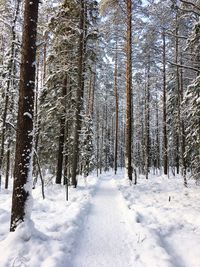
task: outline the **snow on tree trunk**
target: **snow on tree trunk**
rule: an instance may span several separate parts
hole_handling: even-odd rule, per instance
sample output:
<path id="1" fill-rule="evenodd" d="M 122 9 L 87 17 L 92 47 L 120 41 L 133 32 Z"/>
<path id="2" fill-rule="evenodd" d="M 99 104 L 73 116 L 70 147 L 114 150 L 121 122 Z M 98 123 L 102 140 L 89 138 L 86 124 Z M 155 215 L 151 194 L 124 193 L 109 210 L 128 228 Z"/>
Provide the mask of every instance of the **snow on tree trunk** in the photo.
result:
<path id="1" fill-rule="evenodd" d="M 19 101 L 18 112 L 17 132 L 16 149 L 15 159 L 14 176 L 14 182 L 12 203 L 11 222 L 10 231 L 15 231 L 16 227 L 26 219 L 30 217 L 32 199 L 31 195 L 32 187 L 32 160 L 33 138 L 33 124 L 34 102 L 35 74 L 36 46 L 37 23 L 38 17 L 38 12 L 39 0 L 25 0 L 24 21 L 22 43 L 22 55 L 20 73 Z"/>

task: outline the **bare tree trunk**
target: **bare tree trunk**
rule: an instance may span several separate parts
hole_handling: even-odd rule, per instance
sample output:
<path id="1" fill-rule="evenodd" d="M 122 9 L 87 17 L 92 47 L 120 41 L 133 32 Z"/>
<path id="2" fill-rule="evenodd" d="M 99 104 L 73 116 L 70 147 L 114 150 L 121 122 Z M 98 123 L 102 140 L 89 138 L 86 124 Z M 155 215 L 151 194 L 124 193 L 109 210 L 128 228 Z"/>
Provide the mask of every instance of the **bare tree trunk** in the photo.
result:
<path id="1" fill-rule="evenodd" d="M 48 33 L 46 30 L 45 34 L 45 38 L 44 42 L 45 40 L 44 47 L 44 52 L 43 67 L 43 77 L 42 81 L 44 82 L 46 78 L 46 67 L 47 63 L 46 65 L 47 59 L 47 45 L 48 37 Z"/>
<path id="2" fill-rule="evenodd" d="M 25 220 L 25 218 L 30 212 L 28 205 L 31 197 L 32 185 L 32 171 L 33 137 L 33 127 L 34 105 L 35 72 L 36 48 L 37 23 L 38 19 L 38 12 L 39 0 L 32 0 L 30 6 L 30 0 L 25 1 L 23 34 L 22 41 L 22 55 L 20 73 L 19 100 L 17 129 L 16 150 L 15 156 L 14 179 L 13 194 L 12 201 L 11 222 L 10 231 L 15 231 L 16 227 Z"/>
<path id="3" fill-rule="evenodd" d="M 40 59 L 39 52 L 37 56 L 36 54 L 37 64 L 36 73 L 35 90 L 35 100 L 34 121 L 34 130 L 35 136 L 34 134 L 35 139 L 34 142 L 35 146 L 34 148 L 37 154 L 39 139 L 39 128 L 40 124 L 39 115 L 39 105 L 38 101 L 39 95 L 39 73 L 40 63 Z M 33 189 L 35 189 L 35 186 L 37 182 L 38 174 L 38 169 L 36 168 L 37 164 L 37 160 L 36 155 L 35 153 L 33 156 L 33 174 L 35 177 L 33 181 Z"/>
<path id="4" fill-rule="evenodd" d="M 105 140 L 104 138 L 105 142 L 105 171 L 108 171 L 109 170 L 108 157 L 109 150 L 108 146 L 109 140 L 109 136 L 108 121 L 108 113 L 107 108 L 108 110 L 107 105 L 107 98 L 106 96 L 105 111 Z"/>
<path id="5" fill-rule="evenodd" d="M 83 104 L 82 102 L 82 98 L 84 90 L 84 38 L 84 29 L 85 13 L 85 9 L 84 0 L 81 0 L 80 2 L 81 6 L 80 21 L 79 29 L 80 27 L 79 47 L 78 51 L 79 51 L 78 73 L 78 85 L 76 97 L 76 110 L 75 119 L 74 136 L 73 151 L 73 155 L 72 162 L 73 160 L 72 167 L 72 184 L 76 189 L 77 183 L 77 171 L 78 163 L 79 143 L 79 137 L 81 129 L 81 112 Z"/>
<path id="6" fill-rule="evenodd" d="M 56 184 L 61 184 L 62 177 L 63 163 L 63 157 L 65 138 L 65 130 L 66 112 L 66 104 L 67 86 L 67 75 L 64 79 L 62 89 L 62 109 L 60 121 L 60 128 L 59 143 L 58 152 L 57 169 L 56 180 Z"/>
<path id="7" fill-rule="evenodd" d="M 127 99 L 126 108 L 126 160 L 125 158 L 126 170 L 128 175 L 128 179 L 132 182 L 132 174 L 133 170 L 132 165 L 132 155 L 131 151 L 132 145 L 132 97 L 132 0 L 127 0 L 127 45 L 127 56 L 126 77 L 126 95 Z"/>
<path id="8" fill-rule="evenodd" d="M 9 139 L 7 148 L 6 163 L 6 174 L 5 185 L 5 189 L 8 189 L 9 178 L 10 170 L 10 151 L 11 139 L 10 141 Z"/>
<path id="9" fill-rule="evenodd" d="M 185 149 L 186 145 L 185 136 L 185 125 L 183 120 L 181 117 L 181 126 L 180 124 L 181 132 L 181 154 L 182 164 L 184 184 L 187 188 L 187 179 L 186 174 L 187 164 L 185 156 Z M 181 68 L 180 73 L 180 100 L 182 103 L 183 99 L 183 95 L 184 91 L 183 84 L 183 72 Z M 182 65 L 182 57 L 181 60 L 180 64 Z"/>
<path id="10" fill-rule="evenodd" d="M 146 179 L 148 179 L 149 170 L 150 162 L 150 106 L 149 108 L 150 100 L 150 57 L 149 55 L 147 70 L 147 84 L 146 88 L 145 103 L 145 123 L 146 127 L 145 132 L 146 138 L 145 147 L 146 145 L 145 151 L 146 153 L 145 158 L 145 165 Z"/>
<path id="11" fill-rule="evenodd" d="M 115 63 L 114 79 L 114 83 L 115 99 L 115 145 L 114 164 L 114 168 L 115 174 L 117 173 L 118 153 L 118 132 L 119 116 L 119 112 L 118 89 L 118 43 L 116 40 L 116 46 Z"/>
<path id="12" fill-rule="evenodd" d="M 176 170 L 178 175 L 179 173 L 179 161 L 180 163 L 179 154 L 180 135 L 181 133 L 181 116 L 180 112 L 181 106 L 181 101 L 180 90 L 181 92 L 180 85 L 180 73 L 178 63 L 179 65 L 179 43 L 178 36 L 179 32 L 178 19 L 178 14 L 176 14 L 176 27 L 175 31 L 176 35 L 175 46 L 175 63 L 177 64 L 176 68 L 177 86 L 177 95 L 178 107 L 177 105 L 178 113 L 178 128 L 176 132 Z"/>
<path id="13" fill-rule="evenodd" d="M 102 121 L 101 132 L 101 142 L 100 157 L 100 163 L 99 161 L 100 165 L 100 175 L 102 172 L 102 158 L 103 154 L 104 140 L 104 126 Z"/>
<path id="14" fill-rule="evenodd" d="M 90 110 L 90 114 L 91 118 L 93 118 L 94 108 L 94 96 L 95 92 L 96 78 L 96 74 L 97 73 L 93 74 L 93 78 L 91 94 Z"/>
<path id="15" fill-rule="evenodd" d="M 167 115 L 166 98 L 166 39 L 165 32 L 164 29 L 162 34 L 163 42 L 163 158 L 164 174 L 167 175 L 168 171 L 168 148 L 167 131 Z"/>
<path id="16" fill-rule="evenodd" d="M 1 185 L 2 169 L 4 154 L 5 146 L 6 126 L 6 122 L 9 104 L 9 94 L 11 82 L 12 75 L 14 70 L 14 64 L 15 50 L 16 30 L 16 23 L 18 18 L 20 7 L 21 0 L 18 0 L 13 21 L 12 28 L 12 40 L 11 47 L 10 58 L 8 66 L 8 74 L 6 87 L 5 98 L 5 105 L 3 110 L 3 114 L 2 121 L 3 121 L 2 126 L 1 140 L 0 157 L 0 188 L 1 190 Z"/>
<path id="17" fill-rule="evenodd" d="M 159 169 L 160 169 L 160 145 L 159 130 L 159 108 L 158 99 L 158 95 L 156 95 L 156 168 Z"/>
<path id="18" fill-rule="evenodd" d="M 99 138 L 100 140 L 99 131 L 99 109 L 97 109 L 97 161 L 96 165 L 97 171 L 97 177 L 99 174 Z"/>
<path id="19" fill-rule="evenodd" d="M 64 162 L 64 184 L 68 183 L 68 186 L 71 178 L 71 155 L 70 144 L 71 146 L 70 138 L 71 132 L 72 118 L 70 118 L 70 113 L 72 109 L 72 101 L 71 103 L 72 95 L 72 87 L 70 77 L 70 75 L 68 75 L 68 79 L 67 83 L 68 83 L 67 89 L 66 106 L 66 111 L 65 130 L 65 137 L 64 148 L 64 152 L 63 154 L 65 155 Z"/>
<path id="20" fill-rule="evenodd" d="M 88 97 L 87 110 L 87 114 L 89 117 L 91 110 L 91 103 L 92 99 L 91 101 L 92 97 L 92 89 L 93 91 L 92 84 L 92 72 L 90 75 L 89 83 L 88 92 Z"/>

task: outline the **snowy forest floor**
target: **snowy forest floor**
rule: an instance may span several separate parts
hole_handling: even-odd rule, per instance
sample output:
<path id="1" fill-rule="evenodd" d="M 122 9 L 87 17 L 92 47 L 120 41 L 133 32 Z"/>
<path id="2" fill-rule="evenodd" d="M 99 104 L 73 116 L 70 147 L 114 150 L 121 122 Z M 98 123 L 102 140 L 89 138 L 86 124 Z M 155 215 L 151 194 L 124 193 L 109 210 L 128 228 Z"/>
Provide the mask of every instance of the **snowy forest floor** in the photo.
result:
<path id="1" fill-rule="evenodd" d="M 87 183 L 81 178 L 77 189 L 70 188 L 69 193 L 70 197 L 68 203 L 65 199 L 65 189 L 58 185 L 50 185 L 45 188 L 46 199 L 42 200 L 40 187 L 33 190 L 34 203 L 32 215 L 32 220 L 20 226 L 15 233 L 9 233 L 9 229 L 11 198 L 11 190 L 1 190 L 0 195 L 0 267 L 9 267 L 23 266 L 30 267 L 172 267 L 200 267 L 200 188 L 196 186 L 193 180 L 189 180 L 188 188 L 184 188 L 182 179 L 180 177 L 152 176 L 148 180 L 140 178 L 137 186 L 131 186 L 123 179 L 124 175 L 121 171 L 116 177 L 111 172 L 102 174 L 98 179 L 92 176 L 88 177 Z"/>

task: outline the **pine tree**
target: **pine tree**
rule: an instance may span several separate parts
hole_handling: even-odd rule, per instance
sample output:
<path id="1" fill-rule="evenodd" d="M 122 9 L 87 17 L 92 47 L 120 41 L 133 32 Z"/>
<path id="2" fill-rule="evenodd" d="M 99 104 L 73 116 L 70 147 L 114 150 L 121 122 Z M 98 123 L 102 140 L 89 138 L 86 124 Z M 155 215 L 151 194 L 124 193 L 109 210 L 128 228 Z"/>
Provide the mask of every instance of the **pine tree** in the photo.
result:
<path id="1" fill-rule="evenodd" d="M 126 99 L 127 103 L 126 110 L 126 169 L 128 177 L 129 180 L 132 181 L 132 174 L 133 170 L 132 165 L 132 2 L 131 0 L 127 0 L 127 48 L 126 46 L 127 52 L 127 56 L 126 83 Z"/>
<path id="2" fill-rule="evenodd" d="M 11 225 L 10 230 L 15 231 L 16 227 L 26 219 L 30 211 L 28 209 L 31 201 L 32 175 L 32 164 L 33 142 L 33 127 L 34 105 L 34 96 L 35 74 L 36 46 L 37 23 L 38 17 L 38 12 L 39 0 L 26 0 L 25 2 L 22 47 L 22 56 L 20 74 L 19 104 L 18 113 L 17 134 L 15 159 L 14 178 L 13 197 L 12 202 Z"/>

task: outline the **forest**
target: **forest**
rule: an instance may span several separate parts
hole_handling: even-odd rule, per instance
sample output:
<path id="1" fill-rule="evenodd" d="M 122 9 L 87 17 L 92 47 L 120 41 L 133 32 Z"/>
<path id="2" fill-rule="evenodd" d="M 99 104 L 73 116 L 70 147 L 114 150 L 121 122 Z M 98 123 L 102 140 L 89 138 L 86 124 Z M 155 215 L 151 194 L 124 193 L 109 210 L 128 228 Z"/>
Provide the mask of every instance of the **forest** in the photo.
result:
<path id="1" fill-rule="evenodd" d="M 200 267 L 200 260 L 198 254 L 200 235 L 199 198 L 200 166 L 200 0 L 194 0 L 31 0 L 0 0 L 0 200 L 0 254 L 0 266 L 59 267 L 101 267 L 134 267 Z M 95 247 L 92 242 L 84 248 L 85 243 L 101 231 L 111 239 L 114 246 L 119 240 L 119 250 L 121 254 L 110 249 L 110 257 L 98 261 L 98 249 L 103 255 L 106 244 L 106 240 L 100 245 L 102 236 L 98 236 L 92 241 L 99 245 L 94 252 L 86 252 Z M 128 259 L 127 254 L 133 254 L 129 247 L 121 251 L 124 244 L 122 236 L 131 236 L 127 226 L 134 219 L 133 228 L 138 238 L 128 238 L 133 247 L 140 246 L 134 259 Z M 190 241 L 181 251 L 172 253 L 174 247 L 181 246 L 185 234 Z M 126 225 L 126 231 L 114 221 L 115 215 L 117 221 L 122 215 Z M 77 253 L 70 254 L 79 242 L 79 260 L 71 261 L 70 257 L 76 258 Z M 90 216 L 88 222 L 91 231 L 83 230 L 86 216 Z M 171 238 L 163 233 L 165 228 L 172 233 L 177 226 L 177 231 Z M 97 219 L 91 218 L 89 206 L 97 212 Z M 80 230 L 84 232 L 82 241 L 77 242 Z M 159 248 L 152 254 L 148 254 L 151 248 Z M 168 217 L 167 222 L 159 221 L 161 217 Z M 196 248 L 186 255 L 190 246 Z M 183 236 L 179 231 L 187 227 Z M 63 237 L 55 236 L 66 231 Z M 139 259 L 146 248 L 147 253 Z M 38 252 L 34 248 L 34 244 L 38 245 Z M 113 212 L 113 221 L 109 214 Z M 5 256 L 3 250 L 9 250 Z M 64 249 L 59 246 L 66 244 Z M 114 209 L 119 205 L 120 210 Z M 52 251 L 56 254 L 51 257 Z"/>

